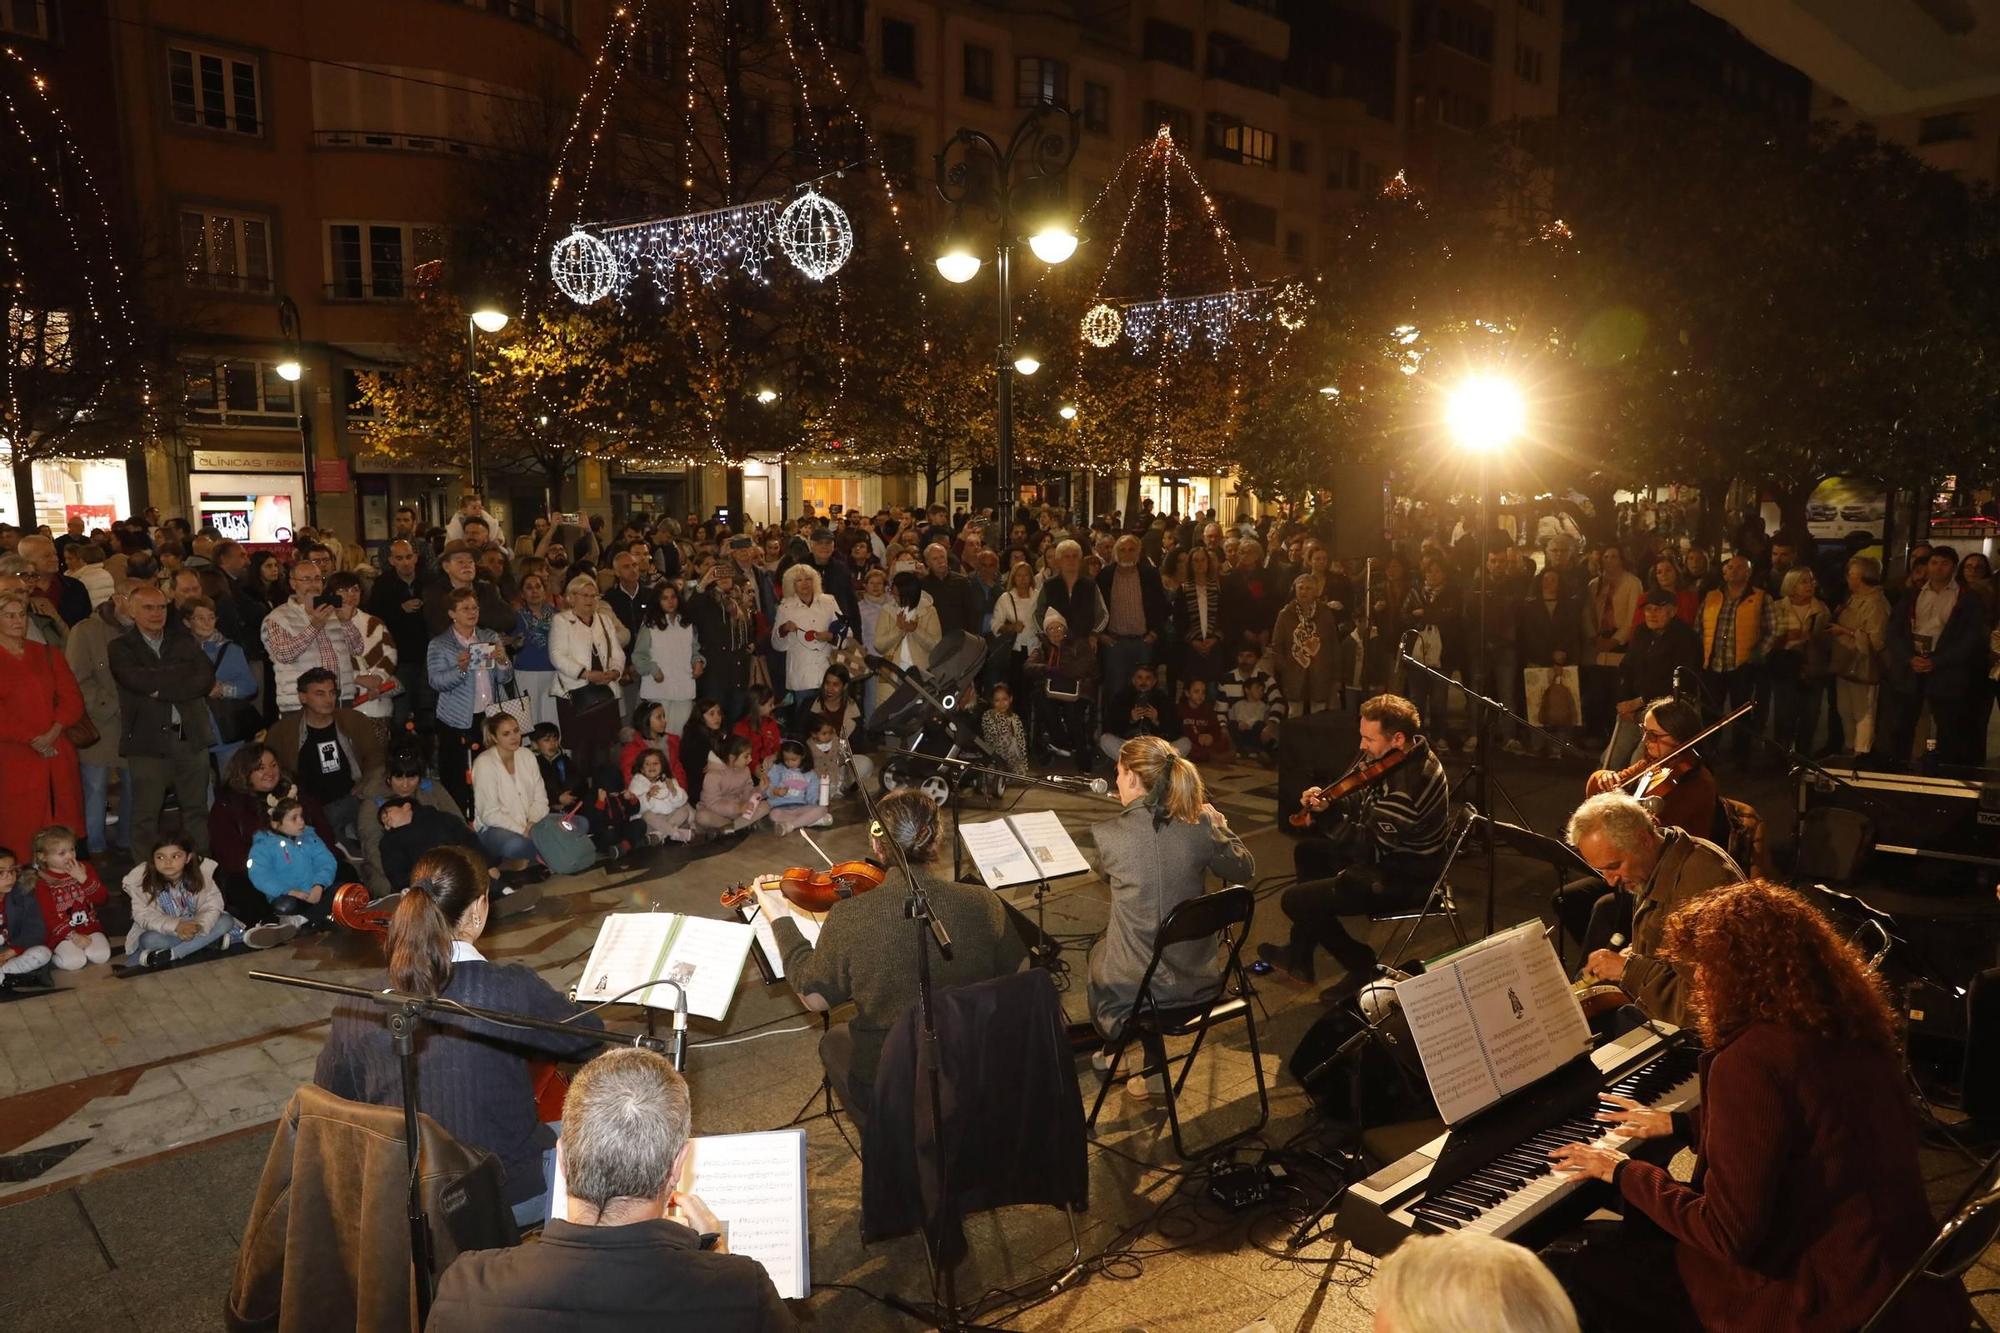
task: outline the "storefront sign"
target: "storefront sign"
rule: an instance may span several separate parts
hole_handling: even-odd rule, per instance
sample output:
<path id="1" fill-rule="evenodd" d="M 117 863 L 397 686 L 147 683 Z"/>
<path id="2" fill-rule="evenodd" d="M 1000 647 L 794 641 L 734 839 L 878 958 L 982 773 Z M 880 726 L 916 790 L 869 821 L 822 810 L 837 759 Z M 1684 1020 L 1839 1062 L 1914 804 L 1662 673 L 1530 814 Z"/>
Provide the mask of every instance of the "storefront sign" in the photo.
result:
<path id="1" fill-rule="evenodd" d="M 349 492 L 350 484 L 347 461 L 343 458 L 315 459 L 315 488 L 322 494 L 343 494 Z"/>
<path id="2" fill-rule="evenodd" d="M 225 472 L 302 473 L 302 456 L 296 452 L 273 453 L 196 449 L 191 456 L 190 470 L 200 472 Z"/>
<path id="3" fill-rule="evenodd" d="M 65 509 L 65 520 L 81 520 L 86 531 L 94 527 L 109 529 L 118 516 L 113 506 L 90 504 L 66 504 Z"/>

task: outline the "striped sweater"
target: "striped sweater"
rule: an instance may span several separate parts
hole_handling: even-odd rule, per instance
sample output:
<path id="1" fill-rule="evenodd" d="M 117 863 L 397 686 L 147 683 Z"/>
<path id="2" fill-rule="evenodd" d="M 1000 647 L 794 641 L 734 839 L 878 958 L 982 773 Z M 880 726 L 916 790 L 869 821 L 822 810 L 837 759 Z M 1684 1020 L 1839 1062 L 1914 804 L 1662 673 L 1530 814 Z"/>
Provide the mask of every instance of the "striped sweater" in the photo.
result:
<path id="1" fill-rule="evenodd" d="M 1378 861 L 1390 857 L 1435 857 L 1447 848 L 1451 820 L 1449 784 L 1443 766 L 1424 739 L 1412 741 L 1408 758 L 1381 780 L 1363 788 L 1333 810 L 1352 819 L 1373 847 Z M 1356 767 L 1363 761 L 1357 756 Z"/>

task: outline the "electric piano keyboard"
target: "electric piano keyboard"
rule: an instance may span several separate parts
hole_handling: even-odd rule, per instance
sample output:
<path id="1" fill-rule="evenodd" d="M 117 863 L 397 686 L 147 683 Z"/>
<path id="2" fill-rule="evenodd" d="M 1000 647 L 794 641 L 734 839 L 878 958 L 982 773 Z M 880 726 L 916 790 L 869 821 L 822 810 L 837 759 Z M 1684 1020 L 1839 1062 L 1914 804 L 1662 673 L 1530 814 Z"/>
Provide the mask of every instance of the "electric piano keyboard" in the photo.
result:
<path id="1" fill-rule="evenodd" d="M 1661 1035 L 1641 1027 L 1591 1053 L 1587 1067 L 1582 1060 L 1435 1139 L 1347 1189 L 1342 1198 L 1334 1229 L 1368 1254 L 1384 1256 L 1412 1234 L 1467 1230 L 1513 1239 L 1573 1199 L 1592 1181 L 1555 1172 L 1546 1155 L 1562 1143 L 1589 1143 L 1612 1147 L 1625 1140 L 1595 1120 L 1604 1093 L 1628 1095 L 1651 1109 L 1673 1112 L 1698 1104 L 1697 1047 L 1678 1038 L 1676 1029 L 1659 1023 Z"/>

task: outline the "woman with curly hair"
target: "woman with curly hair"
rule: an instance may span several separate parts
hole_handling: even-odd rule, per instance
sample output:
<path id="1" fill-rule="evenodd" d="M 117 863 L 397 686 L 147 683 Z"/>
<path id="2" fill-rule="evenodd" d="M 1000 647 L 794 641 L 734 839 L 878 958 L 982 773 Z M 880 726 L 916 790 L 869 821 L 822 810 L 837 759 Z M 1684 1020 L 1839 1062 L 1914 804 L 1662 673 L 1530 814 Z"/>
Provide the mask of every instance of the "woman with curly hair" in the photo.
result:
<path id="1" fill-rule="evenodd" d="M 1609 1182 L 1624 1201 L 1626 1218 L 1606 1244 L 1592 1231 L 1580 1249 L 1560 1257 L 1558 1270 L 1588 1328 L 1737 1329 L 1766 1333 L 1851 1330 L 1866 1323 L 1934 1233 L 1889 1005 L 1879 979 L 1806 900 L 1788 889 L 1755 880 L 1711 891 L 1678 907 L 1664 929 L 1662 951 L 1692 983 L 1692 1001 L 1704 1045 L 1699 1112 L 1668 1115 L 1627 1100 L 1599 1117 L 1634 1141 L 1682 1135 L 1698 1153 L 1692 1180 L 1682 1185 L 1661 1167 L 1608 1148 L 1569 1144 L 1551 1154 L 1559 1171 Z M 1909 1329 L 1965 1328 L 1972 1312 L 1959 1284 L 1920 1280 L 1904 1290 L 1886 1326 Z"/>

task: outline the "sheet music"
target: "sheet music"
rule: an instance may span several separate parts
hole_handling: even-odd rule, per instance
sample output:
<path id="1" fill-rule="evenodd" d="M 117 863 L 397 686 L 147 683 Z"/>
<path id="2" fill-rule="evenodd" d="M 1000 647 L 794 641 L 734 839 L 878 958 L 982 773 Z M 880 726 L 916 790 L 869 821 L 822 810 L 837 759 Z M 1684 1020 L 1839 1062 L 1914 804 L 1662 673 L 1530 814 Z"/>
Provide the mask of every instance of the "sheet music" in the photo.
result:
<path id="1" fill-rule="evenodd" d="M 579 1003 L 598 1003 L 623 994 L 624 1002 L 645 1004 L 658 1008 L 675 1008 L 674 988 L 662 986 L 624 994 L 647 982 L 670 978 L 685 986 L 689 1013 L 721 1021 L 726 1016 L 754 938 L 754 928 L 738 923 L 667 913 L 614 914 L 606 919 L 575 992 Z"/>
<path id="2" fill-rule="evenodd" d="M 1589 1030 L 1552 948 L 1536 922 L 1530 922 L 1494 936 L 1395 986 L 1444 1121 L 1454 1125 L 1589 1050 Z"/>
<path id="3" fill-rule="evenodd" d="M 805 1171 L 805 1131 L 799 1128 L 692 1138 L 688 1163 L 676 1190 L 696 1195 L 726 1227 L 728 1251 L 754 1260 L 764 1267 L 782 1299 L 804 1300 L 810 1296 L 808 1205 Z M 550 1217 L 568 1220 L 565 1162 L 558 1151 L 550 1197 Z"/>
<path id="4" fill-rule="evenodd" d="M 986 886 L 996 890 L 1091 871 L 1091 867 L 1054 811 L 959 825 L 959 833 Z"/>
<path id="5" fill-rule="evenodd" d="M 758 949 L 775 980 L 784 980 L 785 974 L 781 948 L 776 940 L 773 926 L 774 920 L 789 916 L 807 942 L 815 947 L 826 914 L 810 912 L 793 904 L 775 887 L 766 887 L 767 882 L 775 886 L 777 877 L 764 876 L 753 884 L 754 902 L 744 906 L 745 920 L 751 926 Z"/>
<path id="6" fill-rule="evenodd" d="M 782 1299 L 804 1300 L 810 1295 L 809 1252 L 804 1129 L 696 1137 L 680 1188 L 697 1196 L 727 1227 L 728 1249 L 762 1264 Z"/>

